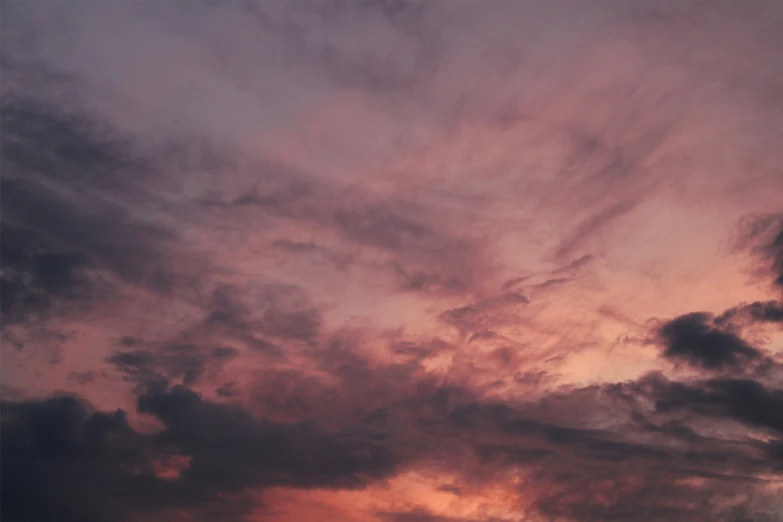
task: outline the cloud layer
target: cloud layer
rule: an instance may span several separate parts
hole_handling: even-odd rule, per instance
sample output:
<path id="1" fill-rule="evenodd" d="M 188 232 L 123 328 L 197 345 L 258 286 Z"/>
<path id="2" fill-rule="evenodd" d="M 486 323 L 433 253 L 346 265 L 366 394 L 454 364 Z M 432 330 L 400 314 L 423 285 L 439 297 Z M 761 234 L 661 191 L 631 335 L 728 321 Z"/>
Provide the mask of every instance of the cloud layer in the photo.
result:
<path id="1" fill-rule="evenodd" d="M 778 145 L 783 132 L 780 6 L 773 2 L 713 5 L 592 0 L 570 6 L 538 3 L 377 2 L 170 4 L 16 4 L 5 9 L 8 30 L 2 34 L 0 303 L 2 307 L 2 518 L 11 522 L 273 521 L 326 520 L 386 522 L 779 521 L 783 508 L 783 164 Z"/>

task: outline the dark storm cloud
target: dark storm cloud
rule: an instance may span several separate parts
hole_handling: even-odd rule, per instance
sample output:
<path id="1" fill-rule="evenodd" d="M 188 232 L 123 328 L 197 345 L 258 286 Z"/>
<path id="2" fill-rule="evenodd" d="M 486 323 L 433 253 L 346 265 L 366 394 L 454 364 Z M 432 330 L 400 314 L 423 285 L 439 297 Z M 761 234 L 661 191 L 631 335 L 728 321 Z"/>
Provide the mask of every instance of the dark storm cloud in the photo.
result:
<path id="1" fill-rule="evenodd" d="M 733 333 L 721 330 L 712 324 L 712 319 L 708 314 L 700 313 L 691 313 L 674 319 L 660 327 L 659 334 L 665 343 L 664 357 L 675 361 L 680 360 L 694 366 L 710 370 L 731 369 L 736 370 L 741 368 L 749 363 L 762 357 L 762 353 Z"/>
<path id="2" fill-rule="evenodd" d="M 87 301 L 109 283 L 103 275 L 107 274 L 129 283 L 147 285 L 163 291 L 170 287 L 172 276 L 164 256 L 167 246 L 176 235 L 162 226 L 137 219 L 128 205 L 145 192 L 139 188 L 152 169 L 141 160 L 128 142 L 115 136 L 116 132 L 78 108 L 64 109 L 40 99 L 4 96 L 0 110 L 3 131 L 2 148 L 2 257 L 3 315 L 6 322 L 19 322 L 31 314 L 47 314 L 56 300 Z"/>
<path id="3" fill-rule="evenodd" d="M 26 522 L 34 520 L 61 520 L 65 522 L 101 522 L 125 515 L 127 510 L 144 511 L 157 503 L 166 484 L 154 477 L 145 454 L 145 441 L 129 425 L 124 412 L 104 413 L 91 411 L 82 401 L 72 397 L 62 397 L 41 401 L 3 403 L 2 420 L 2 483 L 2 518 L 12 522 Z"/>
<path id="4" fill-rule="evenodd" d="M 183 388 L 175 388 L 170 391 L 158 393 L 153 392 L 139 398 L 139 410 L 154 415 L 163 422 L 166 430 L 153 436 L 156 443 L 175 446 L 185 454 L 192 457 L 191 465 L 184 473 L 184 480 L 208 484 L 217 491 L 231 491 L 253 484 L 262 486 L 287 485 L 298 487 L 318 487 L 351 488 L 361 487 L 370 479 L 384 476 L 392 472 L 397 461 L 387 448 L 377 445 L 361 434 L 353 435 L 349 432 L 332 434 L 327 432 L 315 423 L 305 421 L 291 425 L 280 425 L 255 419 L 245 410 L 238 407 L 215 404 L 203 400 L 196 394 Z"/>
<path id="5" fill-rule="evenodd" d="M 128 423 L 125 413 L 119 410 L 113 413 L 96 412 L 76 396 L 3 403 L 2 421 L 2 518 L 11 522 L 50 520 L 92 522 L 131 520 L 143 513 L 154 519 L 165 514 L 165 509 L 200 509 L 202 517 L 213 510 L 217 521 L 242 504 L 242 493 L 249 487 L 287 486 L 303 488 L 360 488 L 369 480 L 392 474 L 398 461 L 389 450 L 358 431 L 331 433 L 312 422 L 278 424 L 258 419 L 240 407 L 211 403 L 183 387 L 150 391 L 139 398 L 138 411 L 154 415 L 165 427 L 154 435 L 137 432 Z M 180 462 L 179 477 L 161 477 L 160 466 Z"/>

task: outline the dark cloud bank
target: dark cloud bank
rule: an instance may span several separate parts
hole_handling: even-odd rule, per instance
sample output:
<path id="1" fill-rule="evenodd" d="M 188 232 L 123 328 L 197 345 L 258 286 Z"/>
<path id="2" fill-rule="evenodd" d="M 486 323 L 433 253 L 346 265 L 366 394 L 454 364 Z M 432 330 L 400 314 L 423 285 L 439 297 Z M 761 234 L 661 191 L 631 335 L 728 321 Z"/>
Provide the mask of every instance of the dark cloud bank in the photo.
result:
<path id="1" fill-rule="evenodd" d="M 339 488 L 355 488 L 393 472 L 397 461 L 392 451 L 374 441 L 372 436 L 349 432 L 330 433 L 315 423 L 279 424 L 257 419 L 241 407 L 212 403 L 183 387 L 144 392 L 138 399 L 138 411 L 158 418 L 165 428 L 154 434 L 142 434 L 130 427 L 125 412 L 96 412 L 80 398 L 69 396 L 19 402 L 8 402 L 3 405 L 2 470 L 2 519 L 16 522 L 38 520 L 86 521 L 135 520 L 148 513 L 153 519 L 165 519 L 166 510 L 186 509 L 206 512 L 215 509 L 222 513 L 211 520 L 240 519 L 246 489 L 276 486 Z M 162 478 L 155 468 L 178 456 L 186 456 L 189 462 L 178 478 Z"/>

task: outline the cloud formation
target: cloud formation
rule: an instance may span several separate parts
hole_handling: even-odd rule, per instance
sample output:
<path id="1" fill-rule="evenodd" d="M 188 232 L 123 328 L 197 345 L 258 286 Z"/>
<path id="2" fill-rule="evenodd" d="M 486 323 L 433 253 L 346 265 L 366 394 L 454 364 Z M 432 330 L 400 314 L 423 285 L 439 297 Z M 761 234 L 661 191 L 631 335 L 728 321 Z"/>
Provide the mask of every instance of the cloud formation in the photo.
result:
<path id="1" fill-rule="evenodd" d="M 780 24 L 783 12 L 777 4 L 709 5 L 591 0 L 569 7 L 539 3 L 373 2 L 170 4 L 15 4 L 5 10 L 8 31 L 2 32 L 0 276 L 3 363 L 0 510 L 9 522 L 269 521 L 428 522 L 779 521 L 783 508 L 783 182 L 781 174 Z"/>
<path id="2" fill-rule="evenodd" d="M 674 360 L 681 359 L 695 366 L 699 366 L 706 369 L 741 369 L 743 364 L 747 364 L 761 357 L 761 353 L 749 345 L 735 334 L 719 330 L 710 324 L 710 318 L 707 314 L 697 313 L 692 313 L 672 320 L 661 327 L 659 332 L 666 345 L 663 356 Z"/>
<path id="3" fill-rule="evenodd" d="M 291 486 L 297 487 L 356 488 L 371 480 L 394 472 L 395 456 L 386 448 L 373 440 L 372 433 L 329 433 L 315 423 L 277 424 L 257 419 L 241 407 L 211 403 L 188 389 L 177 387 L 147 392 L 138 399 L 138 411 L 153 415 L 165 428 L 154 434 L 139 433 L 130 426 L 125 411 L 96 412 L 77 397 L 68 396 L 3 404 L 3 517 L 14 522 L 52 517 L 61 520 L 137 520 L 147 516 L 157 519 L 163 510 L 220 509 L 226 515 L 240 516 L 235 508 L 242 506 L 241 494 L 250 487 Z"/>

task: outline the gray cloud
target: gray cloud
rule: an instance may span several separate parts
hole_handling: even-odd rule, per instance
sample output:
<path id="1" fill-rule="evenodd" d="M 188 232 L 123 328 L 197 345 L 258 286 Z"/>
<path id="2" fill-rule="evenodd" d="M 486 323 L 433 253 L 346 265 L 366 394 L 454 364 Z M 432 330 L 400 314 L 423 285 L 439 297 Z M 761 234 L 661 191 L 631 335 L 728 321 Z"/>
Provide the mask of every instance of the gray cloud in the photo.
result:
<path id="1" fill-rule="evenodd" d="M 239 407 L 212 403 L 181 387 L 147 392 L 138 399 L 139 411 L 154 415 L 163 423 L 163 430 L 153 434 L 141 434 L 129 426 L 125 412 L 96 412 L 75 396 L 3 403 L 2 476 L 2 518 L 14 522 L 51 518 L 66 521 L 135 520 L 138 515 L 156 516 L 167 509 L 195 510 L 200 520 L 223 520 L 227 512 L 240 519 L 243 514 L 243 491 L 250 487 L 282 486 L 336 488 L 359 488 L 371 479 L 392 474 L 397 461 L 389 450 L 361 434 L 327 432 L 315 423 L 277 424 L 258 419 Z M 154 468 L 179 457 L 188 461 L 176 479 L 162 477 Z"/>
<path id="2" fill-rule="evenodd" d="M 674 360 L 681 360 L 698 367 L 714 370 L 719 369 L 741 369 L 745 366 L 762 357 L 762 353 L 751 346 L 733 333 L 724 331 L 712 325 L 710 315 L 701 313 L 692 313 L 672 320 L 661 327 L 659 332 L 666 345 L 664 357 Z"/>
<path id="3" fill-rule="evenodd" d="M 146 285 L 164 291 L 172 284 L 173 275 L 165 255 L 177 235 L 166 227 L 139 219 L 118 199 L 126 196 L 138 198 L 144 179 L 151 167 L 145 166 L 127 142 L 114 138 L 88 115 L 75 108 L 67 111 L 41 100 L 3 97 L 2 110 L 3 137 L 2 144 L 3 171 L 2 196 L 4 318 L 11 322 L 23 320 L 30 314 L 46 314 L 57 299 L 89 301 L 100 293 L 100 286 L 95 279 L 102 272 L 132 284 Z"/>

